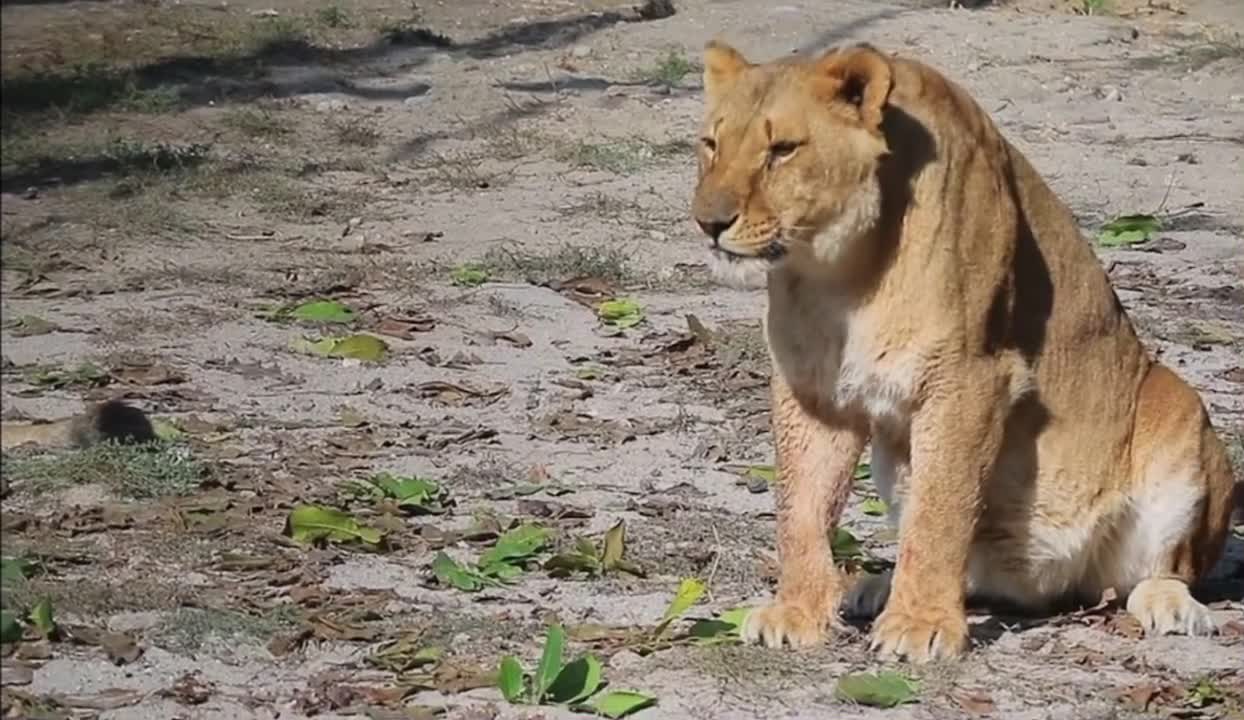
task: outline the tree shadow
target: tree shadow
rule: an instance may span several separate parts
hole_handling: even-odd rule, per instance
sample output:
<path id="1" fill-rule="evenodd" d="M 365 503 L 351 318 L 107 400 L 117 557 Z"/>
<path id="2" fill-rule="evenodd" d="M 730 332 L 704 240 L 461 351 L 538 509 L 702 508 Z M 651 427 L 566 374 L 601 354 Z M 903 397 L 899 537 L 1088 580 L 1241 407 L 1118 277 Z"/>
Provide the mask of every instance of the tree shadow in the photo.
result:
<path id="1" fill-rule="evenodd" d="M 83 115 L 133 103 L 141 94 L 155 90 L 175 93 L 174 104 L 183 108 L 222 102 L 245 102 L 264 97 L 284 97 L 311 92 L 337 92 L 370 100 L 403 99 L 426 91 L 417 85 L 378 89 L 361 86 L 351 80 L 348 73 L 360 64 L 379 64 L 382 77 L 388 68 L 407 71 L 425 64 L 434 53 L 460 54 L 475 59 L 486 59 L 530 48 L 553 49 L 563 47 L 616 23 L 646 21 L 636 12 L 587 13 L 508 26 L 463 44 L 431 30 L 404 28 L 391 31 L 370 44 L 351 48 L 319 47 L 302 38 L 272 40 L 245 54 L 222 57 L 206 55 L 178 55 L 130 69 L 95 65 L 58 71 L 41 71 L 11 76 L 3 80 L 4 111 L 7 119 L 56 109 L 71 115 Z"/>

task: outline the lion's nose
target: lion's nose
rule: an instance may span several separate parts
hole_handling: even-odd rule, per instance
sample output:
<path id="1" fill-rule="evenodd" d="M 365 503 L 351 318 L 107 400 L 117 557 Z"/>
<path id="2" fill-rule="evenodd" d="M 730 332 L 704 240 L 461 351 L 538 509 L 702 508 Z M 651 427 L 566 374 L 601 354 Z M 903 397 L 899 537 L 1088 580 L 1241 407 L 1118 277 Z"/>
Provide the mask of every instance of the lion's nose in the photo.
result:
<path id="1" fill-rule="evenodd" d="M 696 218 L 696 222 L 707 235 L 715 241 L 738 220 L 738 214 L 728 220 L 723 221 L 712 219 L 707 220 L 702 218 Z"/>

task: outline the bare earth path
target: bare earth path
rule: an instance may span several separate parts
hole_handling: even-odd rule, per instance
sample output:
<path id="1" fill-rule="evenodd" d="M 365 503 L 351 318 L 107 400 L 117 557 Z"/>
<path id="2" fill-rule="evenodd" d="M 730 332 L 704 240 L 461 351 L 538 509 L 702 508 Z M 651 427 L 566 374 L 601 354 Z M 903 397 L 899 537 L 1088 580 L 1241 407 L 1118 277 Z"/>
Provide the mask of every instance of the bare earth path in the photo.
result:
<path id="1" fill-rule="evenodd" d="M 85 398 L 126 396 L 182 432 L 155 455 L 79 455 L 53 465 L 20 454 L 5 461 L 2 554 L 35 563 L 4 583 L 5 609 L 21 614 L 45 596 L 55 609 L 60 639 L 4 644 L 3 707 L 10 717 L 243 718 L 572 717 L 566 707 L 511 707 L 485 677 L 507 653 L 534 667 L 546 625 L 556 620 L 575 630 L 569 652 L 604 657 L 610 687 L 639 689 L 659 699 L 638 718 L 1041 718 L 1244 717 L 1244 547 L 1239 533 L 1204 596 L 1224 630 L 1213 639 L 1144 638 L 1114 606 L 1042 620 L 975 615 L 976 647 L 963 662 L 923 669 L 891 667 L 919 678 L 917 702 L 883 710 L 835 699 L 836 680 L 847 672 L 878 670 L 859 626 L 812 653 L 680 644 L 649 653 L 585 639 L 585 626 L 646 627 L 659 621 L 681 577 L 701 577 L 709 589 L 694 618 L 765 599 L 773 587 L 773 516 L 762 467 L 771 463 L 758 294 L 713 287 L 686 207 L 694 178 L 690 145 L 700 110 L 698 49 L 717 34 L 758 59 L 858 40 L 928 59 L 970 89 L 1079 215 L 1088 238 L 1116 215 L 1153 213 L 1163 225 L 1146 243 L 1099 252 L 1148 345 L 1198 387 L 1244 466 L 1244 12 L 1239 2 L 1107 3 L 1101 15 L 1071 12 L 1100 3 L 1025 2 L 965 10 L 917 2 L 682 0 L 673 16 L 649 20 L 613 0 L 320 5 L 294 0 L 271 3 L 15 2 L 3 4 L 3 412 L 6 419 L 76 413 Z M 551 526 L 559 550 L 625 520 L 627 557 L 647 574 L 556 579 L 534 564 L 511 585 L 470 593 L 437 583 L 429 565 L 438 551 L 473 560 L 510 517 Z M 281 533 L 291 508 L 310 501 L 340 508 L 388 532 L 384 548 L 298 545 Z M 447 514 L 419 515 L 341 493 L 340 483 L 382 471 L 436 480 L 454 501 Z M 291 348 L 299 338 L 368 331 L 390 344 L 382 363 L 319 357 Z M 846 522 L 870 568 L 892 557 L 892 537 L 867 502 L 872 488 L 863 480 Z M 349 329 L 264 318 L 265 307 L 331 297 L 357 312 Z M 643 308 L 640 324 L 619 330 L 596 316 L 605 298 L 631 299 Z M 426 647 L 444 650 L 439 660 L 417 665 L 409 656 Z"/>

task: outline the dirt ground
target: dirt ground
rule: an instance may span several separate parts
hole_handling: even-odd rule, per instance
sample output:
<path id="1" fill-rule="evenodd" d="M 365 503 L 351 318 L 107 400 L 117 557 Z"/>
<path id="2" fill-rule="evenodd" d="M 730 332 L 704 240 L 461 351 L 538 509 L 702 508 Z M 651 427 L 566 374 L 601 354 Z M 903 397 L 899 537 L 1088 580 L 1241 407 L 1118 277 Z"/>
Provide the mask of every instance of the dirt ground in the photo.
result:
<path id="1" fill-rule="evenodd" d="M 56 637 L 4 645 L 2 702 L 8 717 L 193 718 L 569 718 L 567 707 L 508 705 L 489 677 L 506 653 L 534 668 L 547 624 L 560 621 L 572 633 L 568 654 L 596 653 L 609 684 L 658 698 L 639 718 L 1244 718 L 1244 542 L 1238 534 L 1203 594 L 1223 630 L 1213 639 L 1147 638 L 1113 605 L 1042 619 L 973 614 L 975 648 L 963 661 L 923 668 L 883 665 L 867 651 L 864 624 L 807 653 L 688 642 L 678 620 L 668 641 L 649 648 L 625 641 L 619 631 L 656 625 L 683 578 L 700 577 L 708 590 L 689 618 L 761 602 L 773 591 L 773 513 L 764 471 L 771 462 L 759 293 L 713 286 L 687 207 L 695 171 L 690 149 L 701 107 L 698 50 L 717 35 L 758 59 L 859 40 L 926 59 L 966 86 L 1076 212 L 1089 238 L 1111 217 L 1148 212 L 1163 225 L 1147 242 L 1099 252 L 1147 344 L 1198 388 L 1244 468 L 1244 6 L 1237 1 L 944 3 L 935 2 L 676 0 L 672 17 L 642 17 L 628 2 L 556 0 L 320 3 L 297 0 L 215 2 L 6 0 L 3 4 L 3 417 L 63 417 L 90 399 L 125 397 L 159 418 L 167 439 L 156 448 L 5 458 L 2 553 L 30 563 L 4 582 L 4 608 L 23 616 L 44 598 L 55 611 Z M 625 557 L 645 573 L 554 578 L 537 563 L 505 585 L 468 592 L 441 583 L 430 566 L 438 551 L 470 563 L 512 522 L 540 522 L 562 552 L 580 535 L 596 541 L 619 520 L 626 523 Z M 385 533 L 384 541 L 301 546 L 283 533 L 291 509 L 308 502 L 338 508 Z M 381 472 L 436 480 L 450 498 L 431 514 L 348 493 L 342 484 Z M 836 698 L 841 675 L 889 668 L 918 680 L 915 702 L 884 710 Z M 874 569 L 893 557 L 893 543 L 864 480 L 844 525 L 862 544 L 852 566 Z M 367 331 L 389 344 L 382 362 L 315 356 L 299 340 Z M 339 301 L 355 313 L 348 324 L 301 323 L 271 309 L 321 298 Z M 596 309 L 607 298 L 637 302 L 635 311 L 609 325 Z"/>

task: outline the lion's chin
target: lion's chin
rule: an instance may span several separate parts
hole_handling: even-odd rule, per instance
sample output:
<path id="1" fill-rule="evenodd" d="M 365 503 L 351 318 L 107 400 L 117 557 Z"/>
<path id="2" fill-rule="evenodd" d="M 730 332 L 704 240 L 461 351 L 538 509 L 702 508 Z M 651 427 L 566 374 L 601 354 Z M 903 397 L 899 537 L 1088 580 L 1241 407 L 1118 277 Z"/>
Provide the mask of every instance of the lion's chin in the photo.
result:
<path id="1" fill-rule="evenodd" d="M 761 289 L 766 287 L 768 273 L 781 263 L 781 257 L 775 258 L 739 255 L 718 249 L 712 249 L 709 254 L 709 271 L 715 280 L 725 286 L 738 289 Z"/>

